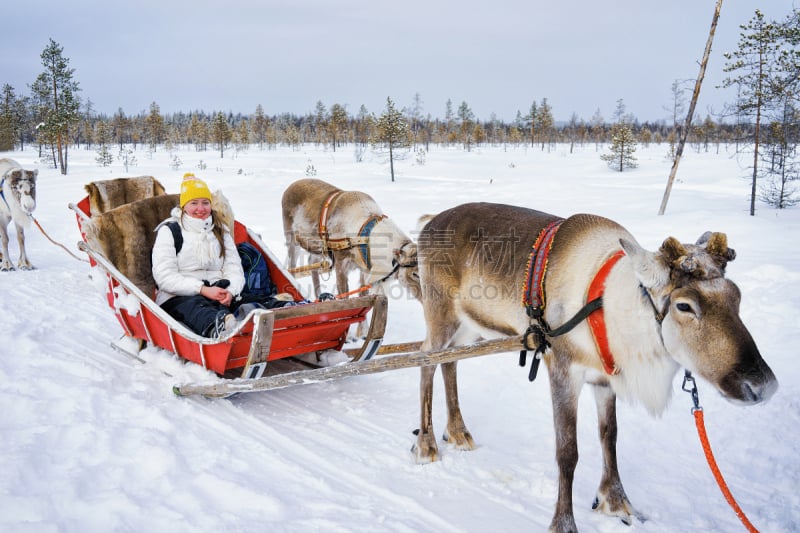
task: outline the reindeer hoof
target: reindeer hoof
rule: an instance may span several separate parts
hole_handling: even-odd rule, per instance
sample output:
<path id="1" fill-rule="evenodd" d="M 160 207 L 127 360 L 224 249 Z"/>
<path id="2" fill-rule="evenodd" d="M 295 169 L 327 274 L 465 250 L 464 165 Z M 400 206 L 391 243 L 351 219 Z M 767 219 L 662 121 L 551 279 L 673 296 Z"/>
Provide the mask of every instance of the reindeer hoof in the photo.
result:
<path id="1" fill-rule="evenodd" d="M 592 507 L 593 510 L 607 515 L 619 518 L 621 522 L 628 526 L 632 525 L 634 516 L 641 522 L 646 522 L 646 517 L 636 511 L 624 495 L 620 498 L 610 498 L 606 496 L 602 497 L 598 496 L 593 500 Z"/>
<path id="2" fill-rule="evenodd" d="M 438 456 L 438 448 L 436 444 L 435 439 L 431 438 L 430 433 L 423 433 L 418 430 L 414 432 L 417 434 L 417 440 L 411 449 L 415 456 L 415 460 L 417 464 L 425 464 L 435 462 Z"/>
<path id="3" fill-rule="evenodd" d="M 472 437 L 468 431 L 464 430 L 463 431 L 451 432 L 445 431 L 443 435 L 443 440 L 449 444 L 453 445 L 456 449 L 468 451 L 474 450 L 476 446 Z"/>

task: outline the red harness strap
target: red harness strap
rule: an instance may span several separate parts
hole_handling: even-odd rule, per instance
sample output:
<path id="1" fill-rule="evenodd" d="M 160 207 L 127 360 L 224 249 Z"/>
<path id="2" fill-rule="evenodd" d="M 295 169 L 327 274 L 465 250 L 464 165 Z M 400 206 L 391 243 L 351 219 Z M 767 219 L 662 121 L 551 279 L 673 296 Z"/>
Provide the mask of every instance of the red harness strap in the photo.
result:
<path id="1" fill-rule="evenodd" d="M 337 197 L 345 191 L 339 190 L 334 192 L 328 197 L 324 203 L 320 213 L 319 224 L 319 236 L 323 239 L 323 243 L 327 241 L 329 237 L 327 226 L 328 213 L 332 204 Z"/>
<path id="2" fill-rule="evenodd" d="M 625 254 L 623 250 L 619 250 L 606 260 L 597 272 L 589 285 L 585 308 L 566 324 L 552 331 L 544 324 L 545 330 L 538 329 L 541 335 L 540 343 L 544 341 L 544 335 L 558 336 L 568 332 L 577 322 L 581 314 L 592 307 L 597 307 L 586 316 L 605 372 L 610 375 L 617 375 L 620 371 L 610 350 L 602 302 L 607 277 L 616 264 Z M 546 275 L 550 249 L 555 235 L 563 220 L 559 219 L 548 224 L 538 235 L 528 260 L 524 281 L 522 301 L 532 319 L 542 320 L 545 304 L 544 280 Z M 524 367 L 524 359 L 520 358 L 520 364 Z"/>
<path id="3" fill-rule="evenodd" d="M 541 230 L 534 243 L 528 259 L 523 288 L 522 303 L 528 309 L 534 309 L 541 313 L 544 309 L 546 302 L 544 288 L 544 279 L 546 274 L 549 255 L 553 241 L 563 219 L 558 219 L 549 223 Z"/>
<path id="4" fill-rule="evenodd" d="M 605 323 L 603 306 L 588 314 L 587 320 L 590 326 L 605 372 L 610 375 L 617 375 L 620 371 L 615 363 L 613 355 L 609 347 L 608 337 Z M 606 261 L 597 272 L 590 285 L 587 295 L 587 301 L 591 301 L 595 299 L 603 296 L 605 289 L 605 282 L 610 272 L 620 258 L 626 254 L 623 250 L 619 250 Z"/>

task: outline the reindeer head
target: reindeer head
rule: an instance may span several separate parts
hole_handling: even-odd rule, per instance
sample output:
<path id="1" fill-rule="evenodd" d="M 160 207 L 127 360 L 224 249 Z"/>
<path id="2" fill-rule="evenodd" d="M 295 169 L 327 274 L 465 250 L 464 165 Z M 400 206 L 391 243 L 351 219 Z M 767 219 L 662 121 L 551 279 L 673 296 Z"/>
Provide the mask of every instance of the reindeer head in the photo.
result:
<path id="1" fill-rule="evenodd" d="M 417 245 L 413 242 L 409 240 L 394 250 L 395 260 L 399 266 L 398 277 L 399 282 L 408 290 L 411 296 L 418 300 L 421 300 L 421 290 L 418 267 L 418 258 Z"/>
<path id="2" fill-rule="evenodd" d="M 730 402 L 755 403 L 768 399 L 777 389 L 777 381 L 772 371 L 762 358 L 754 341 L 738 315 L 741 296 L 738 286 L 724 277 L 726 264 L 735 258 L 735 250 L 728 248 L 726 234 L 706 232 L 695 244 L 683 244 L 672 237 L 667 238 L 657 253 L 646 252 L 638 244 L 622 239 L 621 243 L 632 264 L 640 283 L 647 291 L 657 309 L 663 316 L 661 330 L 664 346 L 672 358 L 687 369 L 698 374 L 714 385 Z"/>
<path id="3" fill-rule="evenodd" d="M 21 210 L 28 215 L 32 214 L 36 205 L 36 178 L 38 175 L 38 170 L 25 170 L 20 168 L 16 168 L 9 171 L 6 176 L 9 181 L 10 186 L 16 200 Z"/>

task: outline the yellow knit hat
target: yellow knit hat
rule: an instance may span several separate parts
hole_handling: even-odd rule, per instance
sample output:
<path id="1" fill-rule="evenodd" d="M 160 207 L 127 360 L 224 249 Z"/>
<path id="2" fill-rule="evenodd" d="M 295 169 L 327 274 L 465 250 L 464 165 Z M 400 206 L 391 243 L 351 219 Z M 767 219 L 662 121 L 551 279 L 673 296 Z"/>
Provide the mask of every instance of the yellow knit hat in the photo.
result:
<path id="1" fill-rule="evenodd" d="M 180 207 L 183 208 L 189 201 L 200 198 L 204 198 L 209 200 L 213 199 L 211 193 L 206 183 L 199 179 L 192 173 L 184 174 L 181 186 L 180 201 Z"/>

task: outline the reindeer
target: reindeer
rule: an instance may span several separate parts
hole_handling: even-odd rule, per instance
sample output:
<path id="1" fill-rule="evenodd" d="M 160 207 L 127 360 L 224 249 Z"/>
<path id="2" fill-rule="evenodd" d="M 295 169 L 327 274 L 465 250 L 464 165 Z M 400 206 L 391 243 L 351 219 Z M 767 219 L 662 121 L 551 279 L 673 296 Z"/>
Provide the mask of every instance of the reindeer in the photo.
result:
<path id="1" fill-rule="evenodd" d="M 30 270 L 34 268 L 26 255 L 24 230 L 29 226 L 36 203 L 36 192 L 35 187 L 38 170 L 24 170 L 19 163 L 12 159 L 4 158 L 0 160 L 0 244 L 2 248 L 0 255 L 0 271 L 12 271 L 14 267 L 9 258 L 8 242 L 9 244 L 8 225 L 13 220 L 16 228 L 17 238 L 20 254 L 17 267 L 22 270 Z"/>
<path id="2" fill-rule="evenodd" d="M 578 395 L 584 384 L 591 385 L 597 407 L 604 466 L 593 509 L 630 523 L 637 514 L 624 491 L 616 465 L 616 396 L 640 401 L 653 416 L 663 411 L 669 401 L 673 379 L 680 365 L 704 378 L 731 402 L 744 405 L 766 401 L 777 390 L 777 381 L 739 316 L 740 291 L 734 283 L 724 277 L 726 264 L 736 256 L 723 233 L 706 234 L 692 246 L 668 237 L 656 253 L 644 250 L 627 230 L 609 219 L 582 213 L 565 219 L 521 207 L 471 202 L 440 213 L 424 227 L 418 240 L 419 272 L 427 334 L 421 350 L 436 350 L 485 338 L 524 335 L 525 347 L 542 351 L 551 385 L 559 479 L 557 503 L 549 530 L 558 532 L 577 531 L 572 508 L 572 483 L 578 456 L 576 425 Z M 456 362 L 442 364 L 448 413 L 444 439 L 458 449 L 471 450 L 476 445 L 462 418 L 458 400 Z M 421 368 L 421 423 L 413 449 L 418 463 L 434 462 L 439 455 L 431 418 L 434 365 Z M 581 310 L 592 311 L 582 320 Z M 584 310 L 588 298 L 595 302 Z"/>
<path id="3" fill-rule="evenodd" d="M 301 179 L 291 184 L 284 193 L 282 199 L 283 220 L 288 252 L 288 261 L 290 270 L 297 266 L 300 249 L 304 249 L 315 256 L 331 262 L 335 271 L 337 293 L 349 293 L 348 274 L 357 269 L 360 274 L 361 287 L 372 285 L 372 292 L 383 293 L 382 282 L 396 275 L 398 279 L 415 296 L 420 293 L 416 273 L 416 245 L 392 220 L 385 215 L 372 197 L 360 191 L 345 191 L 319 179 Z M 312 269 L 312 278 L 316 296 L 320 295 L 319 269 Z"/>

